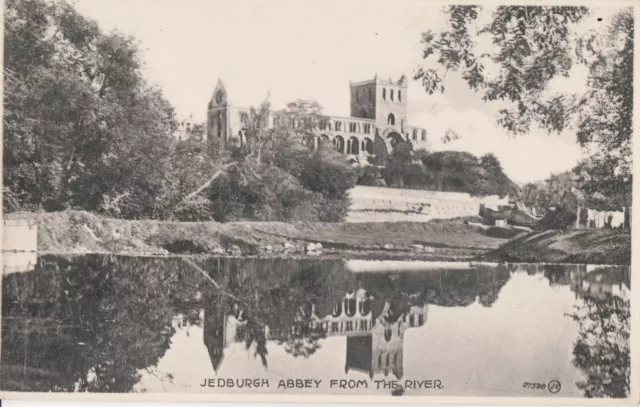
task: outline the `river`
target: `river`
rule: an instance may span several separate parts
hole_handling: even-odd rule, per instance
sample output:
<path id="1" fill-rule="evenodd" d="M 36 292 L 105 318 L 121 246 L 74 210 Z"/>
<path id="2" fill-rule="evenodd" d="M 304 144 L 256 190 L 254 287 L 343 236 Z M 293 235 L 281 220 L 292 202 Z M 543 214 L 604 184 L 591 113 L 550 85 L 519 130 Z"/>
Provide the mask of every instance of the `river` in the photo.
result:
<path id="1" fill-rule="evenodd" d="M 163 258 L 98 255 L 29 255 L 21 272 L 14 258 L 3 277 L 1 389 L 14 391 L 95 392 L 188 392 L 403 395 L 468 396 L 626 397 L 629 390 L 629 327 L 630 267 L 391 261 L 190 257 Z"/>

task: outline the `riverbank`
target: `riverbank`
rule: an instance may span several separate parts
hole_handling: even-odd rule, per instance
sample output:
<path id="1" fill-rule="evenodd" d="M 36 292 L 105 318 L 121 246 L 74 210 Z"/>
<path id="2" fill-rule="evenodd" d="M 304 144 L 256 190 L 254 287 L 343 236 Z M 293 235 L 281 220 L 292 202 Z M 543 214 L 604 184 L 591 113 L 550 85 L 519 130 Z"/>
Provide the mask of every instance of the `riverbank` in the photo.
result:
<path id="1" fill-rule="evenodd" d="M 106 218 L 82 211 L 65 211 L 50 213 L 13 213 L 5 215 L 6 219 L 34 218 L 38 225 L 38 251 L 45 253 L 104 253 L 134 255 L 202 254 L 275 256 L 299 254 L 332 257 L 396 259 L 449 260 L 472 260 L 505 243 L 513 234 L 498 233 L 491 229 L 485 229 L 466 224 L 466 219 L 434 220 L 426 223 L 338 223 L 232 222 L 228 223 L 206 222 L 167 222 L 144 220 L 131 221 Z"/>
<path id="2" fill-rule="evenodd" d="M 38 251 L 42 253 L 100 253 L 154 256 L 204 254 L 216 255 L 273 257 L 292 256 L 321 256 L 325 258 L 334 258 L 395 260 L 456 261 L 478 260 L 500 262 L 609 264 L 630 265 L 631 243 L 629 230 L 597 229 L 566 231 L 527 232 L 520 230 L 475 225 L 472 218 L 436 220 L 424 223 L 402 222 L 395 223 L 373 222 L 368 223 L 258 222 L 168 222 L 145 220 L 128 221 L 103 217 L 83 211 L 65 211 L 50 213 L 12 213 L 5 215 L 5 219 L 30 218 L 38 224 Z"/>
<path id="3" fill-rule="evenodd" d="M 515 238 L 497 249 L 486 252 L 481 258 L 489 261 L 510 262 L 545 263 L 611 264 L 616 265 L 630 265 L 631 259 L 631 236 L 629 230 L 619 229 L 587 229 L 585 230 L 571 230 L 567 231 L 553 230 L 531 233 Z"/>

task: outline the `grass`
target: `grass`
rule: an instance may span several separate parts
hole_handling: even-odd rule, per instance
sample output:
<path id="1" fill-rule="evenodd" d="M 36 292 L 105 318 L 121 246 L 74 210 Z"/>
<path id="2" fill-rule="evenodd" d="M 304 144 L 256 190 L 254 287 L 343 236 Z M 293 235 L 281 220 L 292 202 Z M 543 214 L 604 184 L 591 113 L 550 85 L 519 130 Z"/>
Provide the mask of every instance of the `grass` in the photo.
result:
<path id="1" fill-rule="evenodd" d="M 391 244 L 398 250 L 411 250 L 410 246 L 418 243 L 430 247 L 488 250 L 497 248 L 507 240 L 501 236 L 493 236 L 480 228 L 465 224 L 464 219 L 436 220 L 425 223 L 402 222 L 398 223 L 325 223 L 303 222 L 290 223 L 280 222 L 232 222 L 228 223 L 206 222 L 163 222 L 147 220 L 132 221 L 104 218 L 91 213 L 79 211 L 60 212 L 35 214 L 39 225 L 38 236 L 38 250 L 45 252 L 97 253 L 146 255 L 188 252 L 204 253 L 227 248 L 231 245 L 241 247 L 243 254 L 257 254 L 267 245 L 280 249 L 286 244 L 293 244 L 299 252 L 307 242 L 321 242 L 324 247 L 339 250 L 382 250 L 382 245 Z"/>

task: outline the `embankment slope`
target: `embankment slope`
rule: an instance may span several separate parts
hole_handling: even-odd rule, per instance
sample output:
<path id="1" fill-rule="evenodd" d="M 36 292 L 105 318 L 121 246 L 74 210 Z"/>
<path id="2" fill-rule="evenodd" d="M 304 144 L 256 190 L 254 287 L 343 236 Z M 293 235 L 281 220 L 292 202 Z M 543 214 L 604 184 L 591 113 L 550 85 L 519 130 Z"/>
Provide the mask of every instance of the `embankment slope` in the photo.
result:
<path id="1" fill-rule="evenodd" d="M 542 232 L 535 232 L 515 238 L 497 249 L 487 252 L 484 256 L 485 260 L 511 262 L 530 262 L 600 264 L 607 264 L 630 265 L 631 257 L 631 236 L 629 230 L 615 229 L 562 230 L 550 230 Z"/>
<path id="2" fill-rule="evenodd" d="M 128 221 L 101 217 L 91 213 L 79 211 L 66 211 L 49 213 L 19 213 L 7 214 L 5 218 L 35 217 L 39 226 L 38 233 L 38 250 L 42 252 L 101 253 L 144 255 L 179 253 L 219 253 L 233 247 L 240 248 L 243 254 L 255 254 L 263 252 L 269 245 L 275 253 L 287 247 L 292 251 L 304 251 L 304 246 L 309 242 L 321 242 L 324 248 L 346 251 L 361 250 L 406 251 L 417 245 L 433 248 L 454 248 L 470 250 L 477 254 L 497 248 L 508 240 L 502 236 L 493 236 L 485 230 L 466 224 L 462 219 L 436 220 L 426 223 L 326 223 L 240 222 L 219 223 L 215 222 L 166 222 L 147 220 Z"/>

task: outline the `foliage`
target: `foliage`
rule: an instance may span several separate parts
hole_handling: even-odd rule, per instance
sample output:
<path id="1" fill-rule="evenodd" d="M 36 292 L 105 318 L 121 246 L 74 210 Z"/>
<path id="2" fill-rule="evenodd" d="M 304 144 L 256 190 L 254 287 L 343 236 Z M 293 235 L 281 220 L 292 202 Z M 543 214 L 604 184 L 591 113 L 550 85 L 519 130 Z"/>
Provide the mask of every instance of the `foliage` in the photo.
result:
<path id="1" fill-rule="evenodd" d="M 219 150 L 232 149 L 224 160 L 238 164 L 226 172 L 208 188 L 208 197 L 214 207 L 213 218 L 221 221 L 245 219 L 268 221 L 307 220 L 336 222 L 345 218 L 349 204 L 347 190 L 355 186 L 356 172 L 346 161 L 344 157 L 322 143 L 314 147 L 315 130 L 324 118 L 321 114 L 321 106 L 313 101 L 298 100 L 288 104 L 286 110 L 272 113 L 267 100 L 257 109 L 251 109 L 247 123 L 246 142 L 240 147 L 217 146 Z M 277 119 L 276 126 L 268 126 L 268 118 L 273 113 Z"/>
<path id="2" fill-rule="evenodd" d="M 458 71 L 471 89 L 481 93 L 484 101 L 503 101 L 511 106 L 500 111 L 496 123 L 515 134 L 528 133 L 533 123 L 548 131 L 558 133 L 566 129 L 574 129 L 578 143 L 597 152 L 592 159 L 600 181 L 599 188 L 604 188 L 607 181 L 615 184 L 616 194 L 626 196 L 625 205 L 629 205 L 632 177 L 631 141 L 633 102 L 633 73 L 634 20 L 632 8 L 626 8 L 617 13 L 605 30 L 592 30 L 586 35 L 581 35 L 577 29 L 579 23 L 591 17 L 587 7 L 515 6 L 499 6 L 492 9 L 489 24 L 480 24 L 482 8 L 478 6 L 450 6 L 444 10 L 450 27 L 440 34 L 427 30 L 422 36 L 426 64 L 417 70 L 414 78 L 421 81 L 427 93 L 444 92 L 443 79 L 448 71 Z M 575 63 L 585 65 L 589 72 L 586 92 L 582 94 L 566 94 L 554 92 L 550 84 L 554 79 L 568 75 Z M 431 60 L 444 69 L 445 73 L 429 64 Z"/>
<path id="3" fill-rule="evenodd" d="M 116 33 L 104 34 L 98 28 L 96 23 L 81 16 L 69 4 L 56 2 L 12 0 L 7 3 L 5 63 L 4 170 L 5 208 L 9 210 L 26 209 L 58 210 L 68 208 L 99 210 L 103 203 L 126 198 L 130 201 L 126 217 L 139 217 L 155 211 L 155 196 L 162 182 L 173 133 L 176 127 L 173 110 L 158 90 L 147 85 L 141 77 L 139 51 L 134 40 Z M 28 53 L 20 49 L 27 44 L 31 47 Z"/>
<path id="4" fill-rule="evenodd" d="M 583 391 L 585 396 L 591 398 L 611 397 L 623 398 L 628 396 L 630 388 L 630 351 L 629 347 L 630 327 L 630 307 L 628 301 L 607 294 L 604 298 L 585 298 L 582 306 L 576 308 L 575 312 L 570 316 L 579 325 L 579 334 L 573 348 L 574 365 L 584 371 L 586 379 L 577 383 L 578 387 Z"/>
<path id="5" fill-rule="evenodd" d="M 234 259 L 230 258 L 160 259 L 93 255 L 89 256 L 41 256 L 35 272 L 6 275 L 4 279 L 2 317 L 2 390 L 121 392 L 132 391 L 145 373 L 156 374 L 155 367 L 168 350 L 171 339 L 180 325 L 199 325 L 207 333 L 224 315 L 241 314 L 245 324 L 242 335 L 235 335 L 262 364 L 267 364 L 268 346 L 281 346 L 293 357 L 311 357 L 323 344 L 324 333 L 312 328 L 312 303 L 317 317 L 322 318 L 331 313 L 335 302 L 344 299 L 344 294 L 361 287 L 372 296 L 371 310 L 374 318 L 387 303 L 396 320 L 412 306 L 466 307 L 475 304 L 491 308 L 500 297 L 500 293 L 515 271 L 523 269 L 530 275 L 541 275 L 537 268 L 518 265 L 479 268 L 472 270 L 433 270 L 428 273 L 350 273 L 342 261 L 315 259 Z M 629 302 L 606 296 L 602 298 L 584 298 L 573 315 L 579 329 L 574 346 L 574 363 L 588 375 L 578 386 L 590 397 L 610 396 L 623 397 L 629 390 Z M 572 285 L 572 290 L 584 284 L 573 284 L 574 275 L 562 267 L 544 266 L 544 275 L 552 285 Z M 602 284 L 629 284 L 628 268 L 626 277 L 618 270 L 606 270 L 596 279 Z M 271 342 L 265 336 L 265 325 L 269 326 Z M 205 333 L 204 344 L 212 351 Z"/>
<path id="6" fill-rule="evenodd" d="M 465 192 L 474 195 L 498 195 L 502 196 L 519 193 L 519 188 L 504 173 L 498 158 L 491 154 L 487 154 L 479 158 L 470 153 L 453 151 L 428 152 L 424 150 L 412 151 L 411 144 L 406 142 L 397 144 L 391 155 L 387 166 L 381 171 L 387 185 L 401 188 L 420 189 L 454 192 Z"/>
<path id="7" fill-rule="evenodd" d="M 320 105 L 314 101 L 297 100 L 278 113 L 279 124 L 273 128 L 266 125 L 271 111 L 268 101 L 249 111 L 246 143 L 221 144 L 217 139 L 205 141 L 203 125 L 188 121 L 178 122 L 171 106 L 157 89 L 148 85 L 143 78 L 141 55 L 135 40 L 117 33 L 104 34 L 95 22 L 82 16 L 66 3 L 41 0 L 9 0 L 7 4 L 5 60 L 4 171 L 4 211 L 78 209 L 99 212 L 117 218 L 197 221 L 202 220 L 285 220 L 296 219 L 338 221 L 344 218 L 349 203 L 345 191 L 355 184 L 354 170 L 336 153 L 323 148 L 316 152 L 311 148 L 313 131 L 323 118 Z"/>
<path id="8" fill-rule="evenodd" d="M 562 207 L 559 207 L 554 210 L 550 211 L 549 210 L 546 214 L 536 225 L 536 229 L 540 230 L 559 229 L 566 229 L 575 226 L 576 220 L 576 213 L 569 211 Z"/>
<path id="9" fill-rule="evenodd" d="M 543 182 L 525 184 L 521 191 L 520 198 L 527 207 L 534 208 L 539 215 L 545 215 L 550 207 L 561 208 L 576 215 L 578 206 L 585 208 L 604 211 L 621 211 L 631 207 L 631 180 L 618 177 L 611 179 L 610 174 L 610 166 L 598 157 L 591 157 L 582 161 L 571 170 L 563 173 L 553 175 Z M 628 217 L 625 224 L 629 224 Z"/>
<path id="10" fill-rule="evenodd" d="M 169 347 L 170 339 L 174 332 L 173 316 L 188 315 L 202 283 L 202 275 L 184 273 L 189 269 L 179 260 L 164 260 L 105 256 L 61 257 L 44 256 L 39 258 L 38 273 L 13 274 L 7 277 L 3 285 L 2 323 L 3 365 L 3 389 L 20 389 L 34 391 L 53 391 L 129 392 L 139 379 L 141 370 L 155 365 Z"/>
<path id="11" fill-rule="evenodd" d="M 413 147 L 411 143 L 400 139 L 393 142 L 393 149 L 389 157 L 386 165 L 382 173 L 387 185 L 391 187 L 404 187 L 404 181 L 405 179 L 404 174 L 406 170 L 412 163 L 412 157 Z"/>

